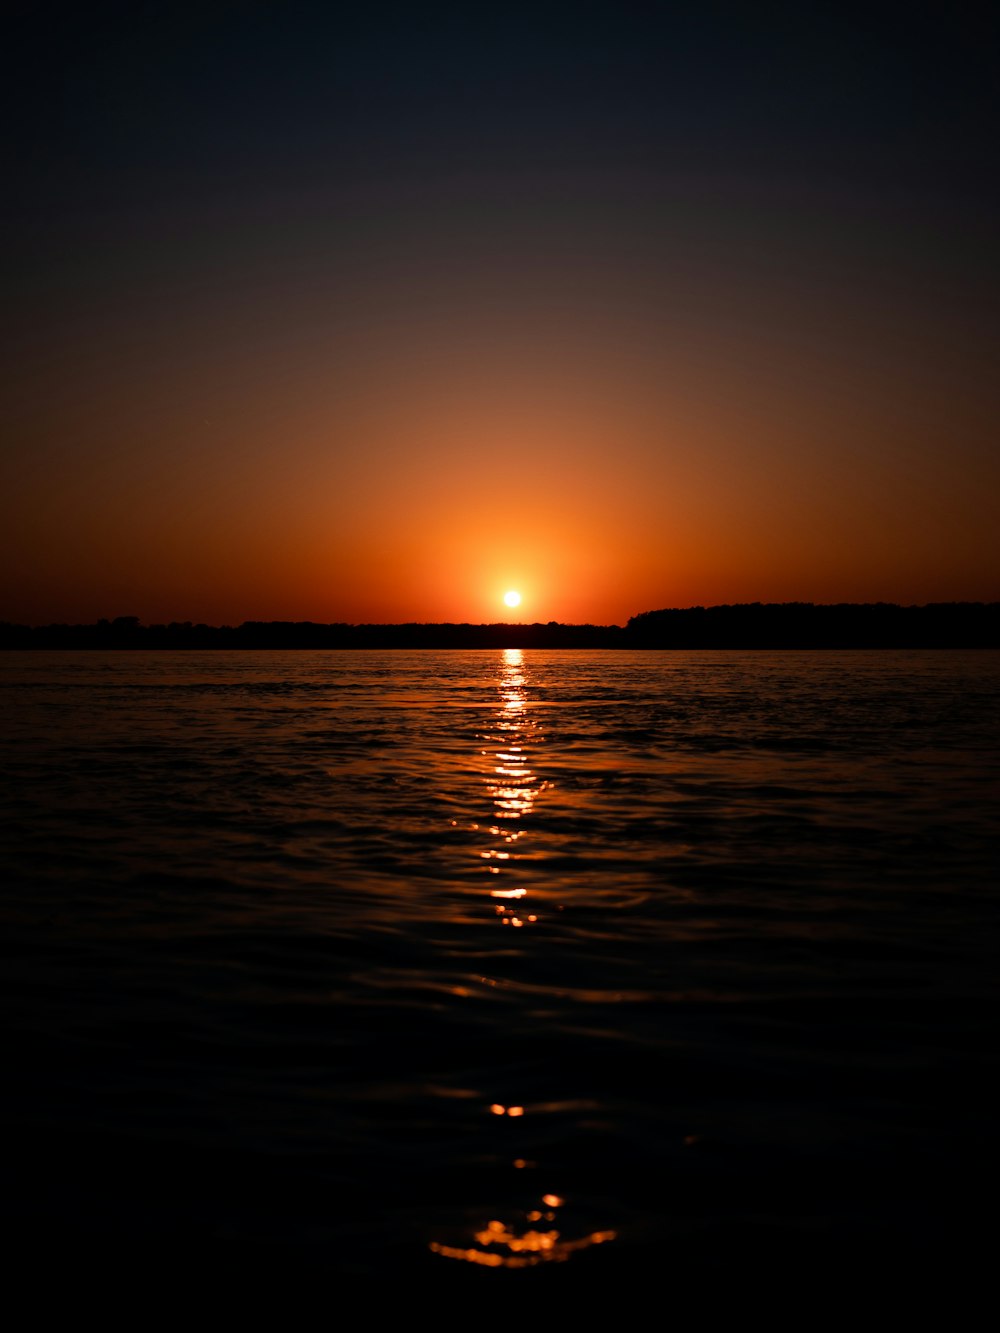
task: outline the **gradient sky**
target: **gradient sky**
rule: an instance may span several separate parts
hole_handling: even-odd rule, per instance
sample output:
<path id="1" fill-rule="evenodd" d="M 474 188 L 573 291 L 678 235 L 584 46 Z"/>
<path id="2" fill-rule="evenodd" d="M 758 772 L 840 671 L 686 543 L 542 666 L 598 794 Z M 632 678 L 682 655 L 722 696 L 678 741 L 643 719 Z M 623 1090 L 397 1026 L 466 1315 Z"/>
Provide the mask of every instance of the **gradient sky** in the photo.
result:
<path id="1" fill-rule="evenodd" d="M 134 614 L 145 620 L 504 620 L 503 591 L 522 590 L 521 619 L 614 622 L 653 607 L 756 600 L 939 600 L 1000 598 L 997 330 L 997 31 L 960 3 L 929 15 L 907 6 L 651 4 L 341 6 L 287 3 L 24 5 L 6 27 L 4 284 L 7 328 L 0 469 L 0 619 L 42 622 Z"/>

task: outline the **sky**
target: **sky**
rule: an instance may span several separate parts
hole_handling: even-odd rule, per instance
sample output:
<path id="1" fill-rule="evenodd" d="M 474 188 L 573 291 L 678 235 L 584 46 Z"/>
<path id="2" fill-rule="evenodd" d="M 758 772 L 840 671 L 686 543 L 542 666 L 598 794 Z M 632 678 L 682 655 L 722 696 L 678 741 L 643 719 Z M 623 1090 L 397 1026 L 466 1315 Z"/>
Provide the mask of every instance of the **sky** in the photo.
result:
<path id="1" fill-rule="evenodd" d="M 14 6 L 5 31 L 3 264 L 5 344 L 0 441 L 0 620 L 43 623 L 137 614 L 143 621 L 525 621 L 619 623 L 648 608 L 747 601 L 925 601 L 1000 599 L 1000 378 L 997 374 L 997 29 L 970 6 L 638 4 L 483 4 L 134 3 Z M 509 588 L 523 594 L 516 614 L 501 601 Z"/>

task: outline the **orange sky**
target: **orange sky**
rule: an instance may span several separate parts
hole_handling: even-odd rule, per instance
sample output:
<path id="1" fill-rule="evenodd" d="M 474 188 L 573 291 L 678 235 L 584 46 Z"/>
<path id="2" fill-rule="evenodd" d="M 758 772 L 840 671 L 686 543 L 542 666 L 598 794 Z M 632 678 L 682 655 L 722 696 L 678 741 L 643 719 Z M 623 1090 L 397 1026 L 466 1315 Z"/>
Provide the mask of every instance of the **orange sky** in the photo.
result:
<path id="1" fill-rule="evenodd" d="M 658 68 L 640 88 L 645 119 L 623 126 L 617 101 L 594 113 L 587 36 L 578 50 L 525 70 L 529 114 L 510 130 L 508 103 L 472 80 L 432 94 L 419 63 L 345 65 L 338 78 L 364 109 L 333 146 L 290 100 L 275 126 L 254 109 L 255 78 L 275 77 L 268 42 L 246 39 L 228 112 L 206 65 L 204 99 L 192 83 L 201 159 L 186 128 L 174 141 L 168 92 L 130 86 L 125 104 L 139 127 L 106 109 L 89 84 L 78 94 L 85 127 L 48 175 L 30 159 L 14 288 L 19 332 L 7 379 L 0 464 L 0 618 L 35 623 L 134 614 L 145 620 L 550 621 L 620 623 L 642 609 L 736 601 L 955 600 L 1000 598 L 1000 480 L 987 214 L 973 193 L 940 189 L 953 149 L 926 141 L 907 158 L 891 92 L 860 86 L 873 122 L 845 132 L 844 109 L 795 129 L 811 85 L 789 56 L 773 113 L 763 89 L 743 87 L 742 46 L 721 51 L 730 76 L 715 102 L 692 75 L 683 89 L 693 144 L 676 146 Z M 305 46 L 286 52 L 288 87 L 328 88 Z M 605 79 L 640 79 L 627 33 Z M 593 120 L 582 147 L 565 101 Z M 710 64 L 720 37 L 709 31 L 699 57 Z M 501 602 L 511 586 L 524 596 L 513 616 Z M 482 74 L 494 48 L 486 44 L 471 63 Z M 832 99 L 843 95 L 834 69 L 824 72 Z M 184 32 L 171 59 L 189 59 Z M 125 75 L 108 59 L 108 86 Z"/>

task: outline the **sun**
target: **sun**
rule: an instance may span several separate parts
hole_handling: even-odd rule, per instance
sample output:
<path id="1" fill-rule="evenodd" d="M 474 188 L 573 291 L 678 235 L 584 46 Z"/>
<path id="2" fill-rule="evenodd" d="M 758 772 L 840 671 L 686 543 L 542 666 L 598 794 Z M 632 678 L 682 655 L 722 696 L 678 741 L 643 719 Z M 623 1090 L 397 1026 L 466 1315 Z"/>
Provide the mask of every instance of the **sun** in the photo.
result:
<path id="1" fill-rule="evenodd" d="M 505 592 L 503 600 L 506 605 L 510 608 L 515 608 L 521 603 L 521 594 L 515 590 Z"/>

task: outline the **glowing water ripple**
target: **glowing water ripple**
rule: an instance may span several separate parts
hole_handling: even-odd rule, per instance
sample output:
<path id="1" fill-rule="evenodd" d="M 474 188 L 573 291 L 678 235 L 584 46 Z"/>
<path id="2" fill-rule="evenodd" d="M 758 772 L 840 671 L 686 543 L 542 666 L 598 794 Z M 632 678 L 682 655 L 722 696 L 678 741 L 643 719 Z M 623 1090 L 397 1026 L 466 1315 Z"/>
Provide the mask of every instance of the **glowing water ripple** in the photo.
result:
<path id="1" fill-rule="evenodd" d="M 515 930 L 538 924 L 540 917 L 530 900 L 530 889 L 505 877 L 517 878 L 531 856 L 529 819 L 538 800 L 549 784 L 541 780 L 532 765 L 544 738 L 529 708 L 528 683 L 523 651 L 511 648 L 503 653 L 498 684 L 500 702 L 493 731 L 482 737 L 490 747 L 479 754 L 487 761 L 485 787 L 498 821 L 484 829 L 494 841 L 478 854 L 489 874 L 504 877 L 500 884 L 487 890 L 498 924 Z M 542 1229 L 541 1223 L 554 1224 L 565 1199 L 551 1192 L 541 1195 L 541 1207 L 529 1207 L 508 1223 L 494 1218 L 474 1230 L 469 1244 L 450 1244 L 435 1240 L 429 1242 L 430 1251 L 443 1257 L 488 1268 L 527 1269 L 545 1263 L 564 1262 L 578 1252 L 615 1240 L 617 1233 L 612 1229 L 590 1230 L 571 1236 L 555 1224 Z M 488 1113 L 501 1120 L 521 1122 L 526 1118 L 524 1105 L 493 1102 Z M 509 1161 L 513 1171 L 536 1170 L 540 1163 L 518 1155 Z M 521 839 L 527 839 L 525 847 L 513 852 L 505 849 Z"/>

